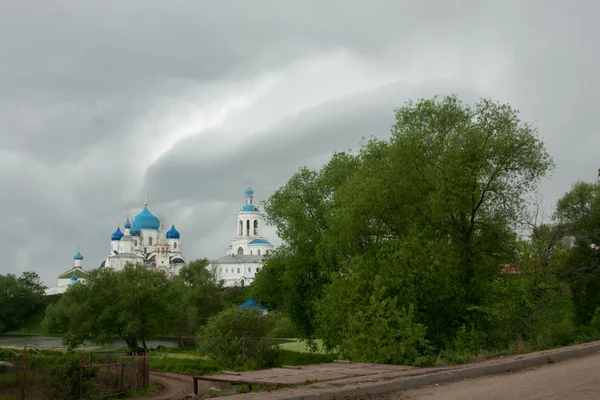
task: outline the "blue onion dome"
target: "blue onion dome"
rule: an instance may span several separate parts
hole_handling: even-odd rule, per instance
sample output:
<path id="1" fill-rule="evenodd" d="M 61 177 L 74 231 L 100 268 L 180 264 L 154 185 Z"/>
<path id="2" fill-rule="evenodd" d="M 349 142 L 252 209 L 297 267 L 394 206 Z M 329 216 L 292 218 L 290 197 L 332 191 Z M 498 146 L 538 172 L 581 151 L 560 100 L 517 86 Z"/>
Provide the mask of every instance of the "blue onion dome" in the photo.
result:
<path id="1" fill-rule="evenodd" d="M 74 273 L 71 278 L 69 283 L 72 284 L 73 284 L 77 283 L 78 279 L 76 275 Z"/>
<path id="2" fill-rule="evenodd" d="M 125 223 L 124 226 L 125 229 L 129 229 L 131 228 L 131 224 L 129 220 L 128 215 Z"/>
<path id="3" fill-rule="evenodd" d="M 254 192 L 250 187 L 249 185 L 248 187 L 245 191 L 245 197 L 247 198 L 252 197 Z"/>
<path id="4" fill-rule="evenodd" d="M 136 220 L 134 219 L 131 225 L 130 231 L 130 235 L 133 236 L 139 236 L 141 235 L 141 231 L 137 228 Z"/>
<path id="5" fill-rule="evenodd" d="M 72 258 L 75 260 L 83 260 L 84 258 L 79 251 L 78 251 L 76 255 Z"/>
<path id="6" fill-rule="evenodd" d="M 146 205 L 145 205 L 143 210 L 139 214 L 135 216 L 134 222 L 136 226 L 137 230 L 158 230 L 160 226 L 160 222 L 158 218 L 149 212 Z"/>
<path id="7" fill-rule="evenodd" d="M 180 234 L 178 230 L 177 231 L 173 224 L 170 230 L 166 232 L 166 238 L 169 239 L 180 239 Z"/>
<path id="8" fill-rule="evenodd" d="M 116 231 L 111 235 L 111 241 L 119 241 L 124 235 L 124 233 L 120 230 L 119 226 Z"/>
<path id="9" fill-rule="evenodd" d="M 258 208 L 255 206 L 251 204 L 248 204 L 243 206 L 241 211 L 246 212 L 258 212 Z"/>

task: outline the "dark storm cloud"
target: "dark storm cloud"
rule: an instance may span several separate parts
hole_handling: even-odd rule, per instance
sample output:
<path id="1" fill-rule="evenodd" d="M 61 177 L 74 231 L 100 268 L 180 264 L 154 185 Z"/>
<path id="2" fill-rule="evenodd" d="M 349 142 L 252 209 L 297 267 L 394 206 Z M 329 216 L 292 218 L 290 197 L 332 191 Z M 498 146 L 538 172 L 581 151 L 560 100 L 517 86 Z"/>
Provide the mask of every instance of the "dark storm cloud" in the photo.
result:
<path id="1" fill-rule="evenodd" d="M 174 220 L 181 232 L 187 258 L 220 256 L 233 232 L 233 224 L 247 184 L 253 185 L 258 200 L 265 198 L 303 164 L 317 169 L 335 151 L 358 148 L 362 136 L 387 137 L 395 109 L 409 99 L 456 92 L 467 102 L 485 96 L 513 104 L 527 121 L 534 121 L 558 165 L 555 173 L 542 187 L 543 196 L 551 203 L 577 179 L 593 180 L 597 171 L 596 94 L 600 90 L 597 15 L 598 8 L 593 1 L 426 1 L 414 2 L 386 1 L 222 1 L 216 2 L 170 1 L 84 2 L 66 1 L 3 2 L 0 13 L 0 183 L 4 195 L 0 200 L 0 248 L 7 262 L 0 273 L 36 269 L 49 284 L 55 284 L 55 275 L 69 268 L 79 245 L 87 267 L 98 266 L 108 252 L 110 234 L 129 212 L 139 212 L 145 193 L 150 196 L 150 209 L 168 224 Z"/>

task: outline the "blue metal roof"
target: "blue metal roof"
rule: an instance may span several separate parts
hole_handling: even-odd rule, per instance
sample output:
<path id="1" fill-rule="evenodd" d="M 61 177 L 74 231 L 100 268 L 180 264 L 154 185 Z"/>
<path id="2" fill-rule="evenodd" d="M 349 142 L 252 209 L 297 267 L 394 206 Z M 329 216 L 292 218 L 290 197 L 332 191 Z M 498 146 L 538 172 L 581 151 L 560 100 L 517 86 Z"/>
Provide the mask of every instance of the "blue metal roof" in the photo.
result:
<path id="1" fill-rule="evenodd" d="M 124 235 L 124 233 L 120 230 L 119 226 L 116 231 L 111 235 L 111 241 L 119 241 Z"/>
<path id="2" fill-rule="evenodd" d="M 168 239 L 180 239 L 180 234 L 178 230 L 172 225 L 171 229 L 168 232 L 167 230 L 166 237 Z"/>
<path id="3" fill-rule="evenodd" d="M 238 309 L 251 309 L 258 308 L 261 310 L 268 310 L 268 308 L 260 303 L 253 299 L 250 299 L 238 306 Z"/>
<path id="4" fill-rule="evenodd" d="M 141 231 L 138 229 L 135 218 L 134 219 L 131 226 L 130 233 L 131 236 L 139 236 L 141 235 Z"/>
<path id="5" fill-rule="evenodd" d="M 256 239 L 249 243 L 249 245 L 257 245 L 262 244 L 271 245 L 271 243 L 264 239 Z"/>
<path id="6" fill-rule="evenodd" d="M 160 222 L 158 218 L 149 212 L 146 205 L 144 208 L 139 214 L 135 216 L 134 222 L 138 230 L 158 230 L 160 226 Z"/>
<path id="7" fill-rule="evenodd" d="M 83 260 L 84 258 L 79 251 L 78 251 L 76 255 L 72 258 L 75 260 Z"/>

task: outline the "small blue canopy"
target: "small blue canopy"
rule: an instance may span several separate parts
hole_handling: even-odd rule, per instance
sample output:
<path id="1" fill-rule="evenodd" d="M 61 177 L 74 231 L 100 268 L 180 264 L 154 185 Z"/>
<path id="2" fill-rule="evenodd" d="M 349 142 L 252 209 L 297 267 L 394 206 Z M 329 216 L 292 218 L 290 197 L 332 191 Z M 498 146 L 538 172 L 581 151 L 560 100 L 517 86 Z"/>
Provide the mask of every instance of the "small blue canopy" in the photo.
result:
<path id="1" fill-rule="evenodd" d="M 238 309 L 249 309 L 258 308 L 261 310 L 268 310 L 268 308 L 260 303 L 253 299 L 250 299 L 238 306 Z"/>

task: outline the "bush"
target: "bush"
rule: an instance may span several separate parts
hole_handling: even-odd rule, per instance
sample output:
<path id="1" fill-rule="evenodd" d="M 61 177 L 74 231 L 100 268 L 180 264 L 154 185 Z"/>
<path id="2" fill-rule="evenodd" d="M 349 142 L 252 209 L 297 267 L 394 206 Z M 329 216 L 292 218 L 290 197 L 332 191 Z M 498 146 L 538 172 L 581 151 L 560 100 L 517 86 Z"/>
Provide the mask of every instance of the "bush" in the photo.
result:
<path id="1" fill-rule="evenodd" d="M 79 360 L 75 359 L 65 359 L 63 363 L 58 364 L 51 369 L 50 374 L 51 378 L 49 382 L 46 394 L 46 398 L 51 399 L 78 399 L 78 388 L 80 367 Z"/>
<path id="2" fill-rule="evenodd" d="M 252 369 L 269 367 L 276 358 L 273 353 L 277 350 L 270 347 L 266 339 L 273 326 L 273 320 L 262 314 L 258 309 L 241 309 L 233 308 L 224 311 L 210 319 L 198 338 L 199 348 L 202 353 L 229 368 L 239 368 L 244 367 Z"/>

